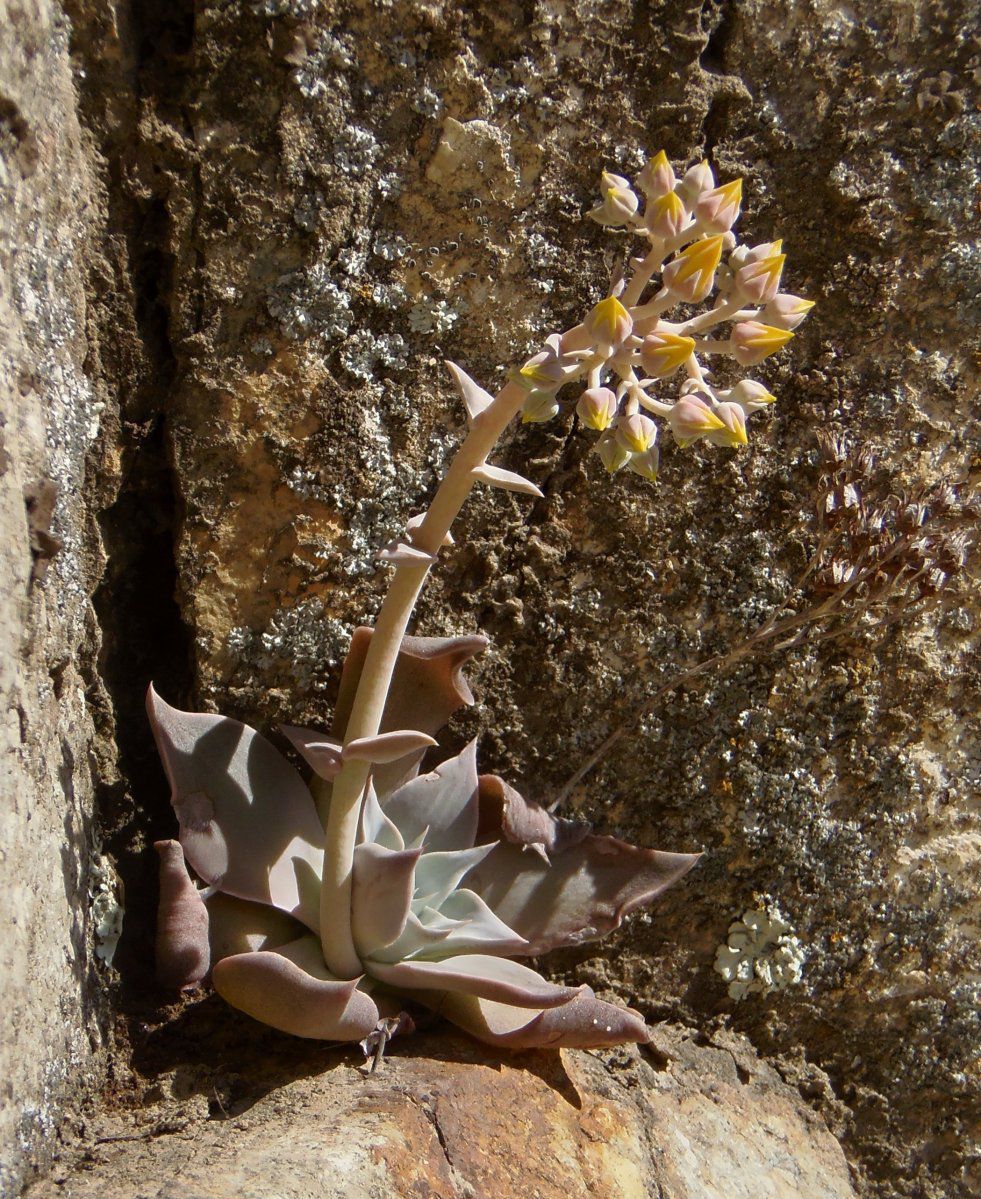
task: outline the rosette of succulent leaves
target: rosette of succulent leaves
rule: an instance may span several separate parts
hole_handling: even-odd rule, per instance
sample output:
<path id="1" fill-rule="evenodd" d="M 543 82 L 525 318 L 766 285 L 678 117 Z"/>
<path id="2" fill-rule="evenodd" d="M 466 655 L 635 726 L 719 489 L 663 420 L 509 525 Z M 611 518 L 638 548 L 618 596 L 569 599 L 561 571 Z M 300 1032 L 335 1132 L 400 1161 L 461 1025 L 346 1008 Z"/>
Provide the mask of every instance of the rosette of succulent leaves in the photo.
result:
<path id="1" fill-rule="evenodd" d="M 610 472 L 625 466 L 652 480 L 657 474 L 657 416 L 683 446 L 701 438 L 724 447 L 745 444 L 747 416 L 774 399 L 763 384 L 746 378 L 719 388 L 701 360 L 719 354 L 752 366 L 785 345 L 811 304 L 779 290 L 784 258 L 779 242 L 739 247 L 731 229 L 740 211 L 741 181 L 717 185 L 705 161 L 677 179 L 663 152 L 649 161 L 632 189 L 623 177 L 603 173 L 601 202 L 589 215 L 604 225 L 625 228 L 646 244 L 627 277 L 578 324 L 554 336 L 492 396 L 455 364 L 448 367 L 469 416 L 469 430 L 426 512 L 409 520 L 404 537 L 378 554 L 395 571 L 374 629 L 357 629 L 345 664 L 330 733 L 293 726 L 282 730 L 309 768 L 309 782 L 258 732 L 235 719 L 178 711 L 151 690 L 147 705 L 179 824 L 179 839 L 159 842 L 158 976 L 166 986 L 190 989 L 209 977 L 230 1004 L 273 1027 L 302 1037 L 362 1042 L 368 1052 L 411 1023 L 403 1007 L 433 1010 L 482 1040 L 504 1048 L 593 1047 L 647 1039 L 639 1013 L 599 1000 L 588 987 L 557 986 L 514 959 L 602 936 L 690 870 L 698 855 L 644 849 L 593 832 L 587 823 L 555 817 L 496 776 L 478 774 L 475 743 L 432 769 L 418 773 L 435 734 L 461 705 L 473 702 L 461 669 L 486 644 L 482 637 L 428 638 L 405 636 L 415 601 L 471 489 L 481 484 L 539 497 L 534 483 L 487 460 L 511 420 L 541 421 L 561 411 L 560 391 L 576 386 L 575 408 L 583 424 L 599 432 L 598 454 Z M 691 314 L 691 307 L 715 295 L 711 308 Z"/>

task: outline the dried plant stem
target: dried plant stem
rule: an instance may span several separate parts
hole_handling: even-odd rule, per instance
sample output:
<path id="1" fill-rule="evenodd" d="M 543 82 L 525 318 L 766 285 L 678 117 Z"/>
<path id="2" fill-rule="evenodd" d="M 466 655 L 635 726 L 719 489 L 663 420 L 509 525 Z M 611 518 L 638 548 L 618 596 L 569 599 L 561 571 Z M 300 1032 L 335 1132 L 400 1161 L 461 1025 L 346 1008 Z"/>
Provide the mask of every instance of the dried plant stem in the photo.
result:
<path id="1" fill-rule="evenodd" d="M 870 571 L 858 573 L 853 581 L 821 602 L 781 617 L 782 607 L 751 634 L 731 648 L 701 661 L 672 675 L 599 745 L 563 786 L 549 806 L 549 811 L 554 811 L 617 744 L 636 729 L 654 710 L 658 702 L 671 692 L 684 685 L 689 684 L 713 672 L 729 670 L 743 660 L 767 648 L 784 649 L 803 642 L 815 626 L 841 613 L 850 597 L 865 580 Z M 813 640 L 823 640 L 845 634 L 856 627 L 859 617 L 843 626 L 826 629 Z M 811 572 L 809 566 L 798 583 L 798 587 Z M 771 647 L 767 644 L 778 639 L 777 644 Z"/>
<path id="2" fill-rule="evenodd" d="M 327 829 L 321 892 L 321 939 L 325 961 L 333 974 L 341 979 L 353 978 L 364 972 L 352 938 L 350 918 L 353 855 L 357 836 L 361 805 L 370 769 L 367 763 L 348 761 L 330 786 L 318 780 L 314 794 Z M 346 742 L 376 735 L 379 730 L 398 653 L 416 601 L 428 574 L 429 564 L 399 564 L 375 625 L 345 735 Z M 483 465 L 505 428 L 520 410 L 528 392 L 520 385 L 510 381 L 473 421 L 471 430 L 456 454 L 421 524 L 412 531 L 412 546 L 435 556 L 476 482 L 475 469 Z"/>

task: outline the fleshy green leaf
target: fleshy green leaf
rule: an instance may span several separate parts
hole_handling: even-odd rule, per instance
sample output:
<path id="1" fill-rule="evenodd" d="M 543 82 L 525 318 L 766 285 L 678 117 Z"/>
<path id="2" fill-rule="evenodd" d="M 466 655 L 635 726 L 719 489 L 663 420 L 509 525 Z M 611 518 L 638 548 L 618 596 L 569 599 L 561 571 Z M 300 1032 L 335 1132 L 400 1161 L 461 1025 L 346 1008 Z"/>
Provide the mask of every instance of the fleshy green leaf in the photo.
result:
<path id="1" fill-rule="evenodd" d="M 352 904 L 352 932 L 359 955 L 366 957 L 396 941 L 403 931 L 411 907 L 415 866 L 421 850 L 390 850 L 376 844 L 361 844 L 354 850 Z"/>
<path id="2" fill-rule="evenodd" d="M 359 843 L 375 843 L 389 850 L 401 851 L 406 848 L 406 843 L 397 828 L 385 814 L 379 804 L 371 781 L 369 778 L 361 810 Z M 412 845 L 408 848 L 421 849 L 422 841 L 420 837 L 418 845 Z"/>
<path id="3" fill-rule="evenodd" d="M 204 900 L 188 874 L 181 845 L 175 840 L 157 841 L 154 846 L 159 856 L 159 895 L 156 936 L 156 973 L 159 984 L 169 989 L 189 989 L 200 983 L 207 974 L 210 963 L 209 936 L 209 916 Z"/>
<path id="4" fill-rule="evenodd" d="M 528 1009 L 464 994 L 447 994 L 439 998 L 437 1011 L 478 1039 L 497 1047 L 515 1050 L 539 1048 L 596 1048 L 631 1042 L 645 1043 L 649 1036 L 645 1023 L 639 1013 L 598 1000 L 590 988 L 584 985 L 563 1005 L 530 1014 Z"/>
<path id="5" fill-rule="evenodd" d="M 549 814 L 508 787 L 507 802 L 496 829 L 489 814 L 495 807 L 485 803 L 482 808 L 481 836 L 502 838 L 496 848 L 469 872 L 467 883 L 507 925 L 529 942 L 523 954 L 536 955 L 558 947 L 595 939 L 618 927 L 625 915 L 649 902 L 689 871 L 700 855 L 669 853 L 636 847 L 610 836 L 582 835 L 574 828 L 548 831 Z M 531 829 L 536 837 L 544 833 L 545 844 L 550 845 L 550 863 L 528 849 L 540 842 L 507 841 Z"/>
<path id="6" fill-rule="evenodd" d="M 344 760 L 362 761 L 376 765 L 387 764 L 407 755 L 419 753 L 437 744 L 432 737 L 424 733 L 409 729 L 400 729 L 350 741 L 343 747 L 342 756 Z"/>
<path id="7" fill-rule="evenodd" d="M 468 660 L 487 647 L 487 640 L 479 635 L 447 638 L 404 637 L 398 656 L 380 728 L 381 733 L 411 727 L 431 736 L 435 735 L 458 709 L 473 702 L 473 697 L 461 671 Z M 355 630 L 344 666 L 332 729 L 334 737 L 343 740 L 373 630 L 365 626 Z M 383 796 L 416 773 L 423 754 L 417 750 L 390 764 L 374 768 L 373 777 L 378 796 Z"/>
<path id="8" fill-rule="evenodd" d="M 189 863 L 201 878 L 228 894 L 269 904 L 298 917 L 311 929 L 319 928 L 319 882 L 323 851 L 323 831 L 309 791 L 294 768 L 255 730 L 237 720 L 209 714 L 185 713 L 167 705 L 151 687 L 146 700 L 154 735 L 172 790 L 172 802 L 180 823 L 180 840 Z"/>
<path id="9" fill-rule="evenodd" d="M 332 781 L 340 771 L 342 763 L 342 746 L 340 742 L 317 730 L 301 727 L 281 724 L 279 728 L 318 776 L 326 781 Z"/>
<path id="10" fill-rule="evenodd" d="M 391 542 L 382 549 L 376 556 L 378 561 L 398 565 L 429 566 L 436 562 L 436 556 L 405 542 Z"/>
<path id="11" fill-rule="evenodd" d="M 555 817 L 539 804 L 527 801 L 512 787 L 497 775 L 479 775 L 479 796 L 480 814 L 478 834 L 479 841 L 502 834 L 507 842 L 534 849 L 547 861 L 550 853 L 564 850 L 582 841 L 592 831 L 589 822 Z"/>
<path id="12" fill-rule="evenodd" d="M 457 889 L 448 896 L 439 909 L 441 916 L 460 922 L 460 926 L 452 930 L 445 940 L 433 952 L 425 955 L 441 959 L 451 954 L 486 953 L 505 955 L 524 951 L 525 941 L 498 918 L 482 899 L 469 889 Z"/>
<path id="13" fill-rule="evenodd" d="M 386 815 L 398 828 L 404 840 L 409 843 L 428 827 L 424 848 L 429 852 L 473 847 L 478 821 L 478 783 L 476 769 L 476 742 L 472 741 L 459 754 L 443 762 L 432 772 L 413 779 L 385 798 L 382 806 Z"/>
<path id="14" fill-rule="evenodd" d="M 359 979 L 344 981 L 333 979 L 324 967 L 319 941 L 308 935 L 276 950 L 247 953 L 228 957 L 217 963 L 213 971 L 214 987 L 230 1004 L 263 1023 L 296 1036 L 326 1040 L 356 1041 L 368 1035 L 376 1026 L 379 1016 L 377 1005 L 364 991 L 358 989 Z"/>
<path id="15" fill-rule="evenodd" d="M 516 493 L 529 495 L 538 498 L 543 498 L 543 494 L 539 488 L 529 480 L 518 474 L 490 464 L 485 463 L 473 469 L 472 473 L 475 479 L 489 485 Z"/>
<path id="16" fill-rule="evenodd" d="M 421 857 L 416 869 L 416 904 L 424 904 L 438 909 L 447 896 L 455 889 L 470 869 L 485 858 L 495 848 L 493 843 L 469 849 L 427 852 Z"/>
<path id="17" fill-rule="evenodd" d="M 209 929 L 212 963 L 237 954 L 273 949 L 296 939 L 305 934 L 306 930 L 299 921 L 271 906 L 241 899 L 219 892 L 207 899 L 207 908 L 210 920 Z"/>
<path id="18" fill-rule="evenodd" d="M 446 365 L 457 389 L 464 402 L 468 417 L 471 423 L 488 407 L 493 403 L 493 397 L 476 383 L 464 370 L 454 363 L 447 361 Z"/>
<path id="19" fill-rule="evenodd" d="M 372 961 L 370 965 L 371 974 L 380 981 L 397 988 L 406 990 L 421 989 L 461 992 L 520 1006 L 546 1008 L 564 1003 L 575 993 L 574 989 L 549 983 L 531 969 L 506 959 L 485 954 L 461 954 L 442 961 L 405 961 L 389 964 Z"/>

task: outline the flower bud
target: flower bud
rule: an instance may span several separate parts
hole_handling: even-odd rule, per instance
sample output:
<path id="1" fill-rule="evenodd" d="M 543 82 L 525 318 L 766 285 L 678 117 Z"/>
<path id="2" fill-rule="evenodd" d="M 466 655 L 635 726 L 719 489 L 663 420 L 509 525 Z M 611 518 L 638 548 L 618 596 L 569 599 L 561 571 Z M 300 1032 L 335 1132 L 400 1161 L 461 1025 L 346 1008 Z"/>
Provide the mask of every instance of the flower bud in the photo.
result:
<path id="1" fill-rule="evenodd" d="M 762 314 L 771 325 L 777 328 L 793 330 L 802 322 L 807 314 L 814 305 L 814 301 L 809 301 L 789 293 L 777 293 L 767 304 Z"/>
<path id="2" fill-rule="evenodd" d="M 715 180 L 707 160 L 703 160 L 688 170 L 676 188 L 678 194 L 689 210 L 693 210 L 699 197 L 705 192 L 711 191 L 715 186 Z"/>
<path id="3" fill-rule="evenodd" d="M 649 231 L 656 236 L 664 238 L 671 237 L 679 233 L 688 220 L 688 215 L 683 203 L 675 191 L 669 191 L 649 202 L 645 211 L 645 224 Z"/>
<path id="4" fill-rule="evenodd" d="M 631 219 L 637 211 L 639 204 L 638 198 L 630 187 L 628 179 L 605 171 L 601 174 L 601 190 L 602 200 L 600 204 L 589 212 L 588 216 L 604 226 L 617 227 L 630 223 Z"/>
<path id="5" fill-rule="evenodd" d="M 607 352 L 620 345 L 630 336 L 633 328 L 633 320 L 628 311 L 615 296 L 609 296 L 594 307 L 584 321 L 584 327 L 596 346 Z"/>
<path id="6" fill-rule="evenodd" d="M 771 393 L 759 382 L 744 378 L 725 394 L 727 400 L 739 404 L 743 411 L 748 414 L 769 406 L 776 401 L 776 397 Z"/>
<path id="7" fill-rule="evenodd" d="M 554 334 L 545 339 L 547 348 L 530 358 L 516 373 L 518 382 L 529 390 L 556 391 L 566 382 L 581 375 L 584 370 L 582 361 L 584 354 L 578 350 L 565 351 L 562 347 L 562 339 L 560 335 Z"/>
<path id="8" fill-rule="evenodd" d="M 763 324 L 757 321 L 749 321 L 736 324 L 732 330 L 730 344 L 735 358 L 741 365 L 748 366 L 755 365 L 779 350 L 794 337 L 792 332 Z"/>
<path id="9" fill-rule="evenodd" d="M 682 447 L 689 445 L 700 437 L 722 430 L 726 427 L 704 400 L 694 394 L 685 394 L 673 405 L 667 419 L 669 425 L 675 438 Z"/>
<path id="10" fill-rule="evenodd" d="M 607 431 L 598 440 L 595 448 L 608 472 L 614 473 L 623 467 L 630 458 L 630 453 L 621 446 L 611 431 Z"/>
<path id="11" fill-rule="evenodd" d="M 738 178 L 722 186 L 701 194 L 695 205 L 694 214 L 701 228 L 712 233 L 727 233 L 739 216 L 742 196 L 742 179 Z"/>
<path id="12" fill-rule="evenodd" d="M 782 253 L 782 238 L 770 243 L 764 243 L 751 247 L 740 247 L 743 252 L 742 259 L 739 265 L 758 261 Z"/>
<path id="13" fill-rule="evenodd" d="M 676 184 L 676 177 L 664 151 L 662 150 L 649 160 L 638 176 L 636 182 L 643 192 L 651 199 L 659 197 L 673 190 Z"/>
<path id="14" fill-rule="evenodd" d="M 715 275 L 721 256 L 723 241 L 721 234 L 694 242 L 667 264 L 662 273 L 662 281 L 665 288 L 679 300 L 687 302 L 698 302 L 704 299 L 712 289 Z"/>
<path id="15" fill-rule="evenodd" d="M 654 421 L 639 412 L 619 420 L 615 432 L 616 438 L 621 447 L 633 454 L 639 454 L 645 452 L 655 443 L 657 436 L 657 427 Z"/>
<path id="16" fill-rule="evenodd" d="M 527 396 L 522 407 L 522 423 L 541 423 L 547 421 L 556 415 L 560 410 L 560 406 L 556 400 L 553 391 L 533 390 Z"/>
<path id="17" fill-rule="evenodd" d="M 741 294 L 754 303 L 767 303 L 777 295 L 786 255 L 777 253 L 757 260 L 750 260 L 735 273 L 735 285 Z"/>
<path id="18" fill-rule="evenodd" d="M 613 391 L 604 387 L 597 387 L 586 390 L 579 399 L 576 410 L 583 423 L 591 428 L 602 432 L 609 428 L 615 418 L 618 406 L 617 398 Z"/>
<path id="19" fill-rule="evenodd" d="M 643 368 L 652 378 L 664 378 L 669 376 L 682 366 L 695 349 L 695 342 L 693 338 L 668 332 L 655 330 L 644 338 L 640 353 Z"/>
<path id="20" fill-rule="evenodd" d="M 536 355 L 523 365 L 518 372 L 520 381 L 526 386 L 536 390 L 558 389 L 564 381 L 565 373 L 561 360 L 556 356 L 543 352 Z"/>
<path id="21" fill-rule="evenodd" d="M 631 455 L 627 463 L 628 468 L 651 482 L 656 481 L 659 468 L 659 451 L 656 445 L 641 453 Z"/>
<path id="22" fill-rule="evenodd" d="M 707 439 L 714 445 L 730 448 L 748 444 L 745 422 L 745 414 L 739 403 L 729 402 L 724 402 L 717 405 L 713 413 L 723 427 L 706 432 Z"/>

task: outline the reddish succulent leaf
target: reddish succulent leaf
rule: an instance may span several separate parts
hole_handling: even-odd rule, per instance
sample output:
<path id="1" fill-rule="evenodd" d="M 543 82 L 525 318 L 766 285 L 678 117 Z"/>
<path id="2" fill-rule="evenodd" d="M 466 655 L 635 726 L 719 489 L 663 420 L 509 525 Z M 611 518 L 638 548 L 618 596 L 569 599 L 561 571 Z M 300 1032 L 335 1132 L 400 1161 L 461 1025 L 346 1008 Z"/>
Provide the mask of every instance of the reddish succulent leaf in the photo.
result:
<path id="1" fill-rule="evenodd" d="M 444 761 L 433 771 L 410 780 L 384 799 L 382 806 L 386 816 L 395 823 L 408 845 L 426 831 L 425 846 L 427 852 L 472 848 L 478 825 L 478 779 L 476 769 L 476 741 L 472 741 L 457 755 Z"/>
<path id="2" fill-rule="evenodd" d="M 427 961 L 411 960 L 388 964 L 371 962 L 371 974 L 382 982 L 408 993 L 415 989 L 462 992 L 522 1007 L 553 1007 L 565 1002 L 575 993 L 574 989 L 549 983 L 531 969 L 506 959 L 485 954 L 458 954 L 443 961 Z"/>
<path id="3" fill-rule="evenodd" d="M 530 943 L 521 953 L 534 956 L 550 949 L 595 939 L 618 927 L 625 915 L 653 899 L 690 870 L 700 855 L 669 853 L 637 847 L 609 836 L 580 835 L 579 830 L 555 828 L 548 834 L 549 814 L 508 787 L 505 805 L 498 804 L 500 787 L 482 783 L 481 836 L 506 838 L 467 875 L 467 886 L 480 895 L 506 924 Z M 526 844 L 506 840 L 526 830 L 546 830 L 546 842 L 552 845 L 550 864 Z M 495 830 L 490 813 L 502 811 L 502 820 Z"/>
<path id="4" fill-rule="evenodd" d="M 187 989 L 197 986 L 207 974 L 210 963 L 209 938 L 209 916 L 204 900 L 189 876 L 180 844 L 174 840 L 162 840 L 153 844 L 159 855 L 159 895 L 156 936 L 156 973 L 159 984 L 169 989 Z"/>
<path id="5" fill-rule="evenodd" d="M 398 656 L 380 728 L 382 733 L 410 727 L 432 736 L 436 734 L 459 708 L 473 703 L 473 697 L 461 671 L 468 660 L 487 647 L 487 639 L 477 636 L 448 638 L 404 637 Z M 332 729 L 334 737 L 343 740 L 373 630 L 366 626 L 355 630 L 343 669 Z M 416 772 L 425 751 L 417 750 L 390 764 L 374 768 L 373 776 L 378 795 L 385 795 Z"/>
<path id="6" fill-rule="evenodd" d="M 293 917 L 271 906 L 254 902 L 217 892 L 207 900 L 212 963 L 233 955 L 272 949 L 297 939 L 306 933 L 305 926 Z"/>
<path id="7" fill-rule="evenodd" d="M 319 882 L 323 851 L 323 831 L 310 793 L 293 767 L 257 732 L 241 722 L 216 715 L 182 712 L 166 704 L 150 687 L 146 702 L 156 742 L 172 789 L 172 801 L 180 823 L 180 839 L 187 859 L 201 878 L 229 894 L 273 905 L 294 915 L 315 931 L 319 926 Z"/>
<path id="8" fill-rule="evenodd" d="M 310 728 L 282 724 L 278 727 L 317 775 L 324 780 L 332 781 L 340 771 L 342 763 L 342 747 L 341 743 L 321 732 Z"/>
<path id="9" fill-rule="evenodd" d="M 362 844 L 354 850 L 352 894 L 352 934 L 359 953 L 363 958 L 397 940 L 405 927 L 412 900 L 415 867 L 421 853 L 421 849 L 391 850 L 376 844 Z"/>
<path id="10" fill-rule="evenodd" d="M 539 804 L 525 800 L 516 790 L 497 775 L 479 775 L 479 815 L 478 842 L 494 839 L 501 835 L 510 843 L 536 849 L 547 858 L 548 854 L 563 850 L 582 841 L 592 830 L 589 822 L 555 817 Z"/>
<path id="11" fill-rule="evenodd" d="M 514 1050 L 540 1048 L 596 1048 L 631 1042 L 647 1042 L 648 1031 L 640 1013 L 598 1000 L 588 986 L 582 986 L 565 1004 L 528 1015 L 530 1010 L 469 995 L 449 994 L 439 997 L 437 1002 L 426 1001 L 443 1015 L 478 1039 L 495 1046 Z"/>
<path id="12" fill-rule="evenodd" d="M 436 745 L 436 741 L 430 735 L 411 729 L 402 729 L 381 733 L 376 736 L 356 739 L 347 743 L 343 748 L 342 755 L 344 761 L 352 760 L 369 763 L 376 766 L 389 764 L 407 756 L 422 753 L 427 749 Z"/>
<path id="13" fill-rule="evenodd" d="M 263 1023 L 296 1036 L 326 1040 L 357 1041 L 371 1033 L 379 1019 L 378 1008 L 369 995 L 357 989 L 359 980 L 341 981 L 330 979 L 324 967 L 319 943 L 314 937 L 306 936 L 278 950 L 248 953 L 225 958 L 214 966 L 213 979 L 216 990 L 232 1005 Z"/>

